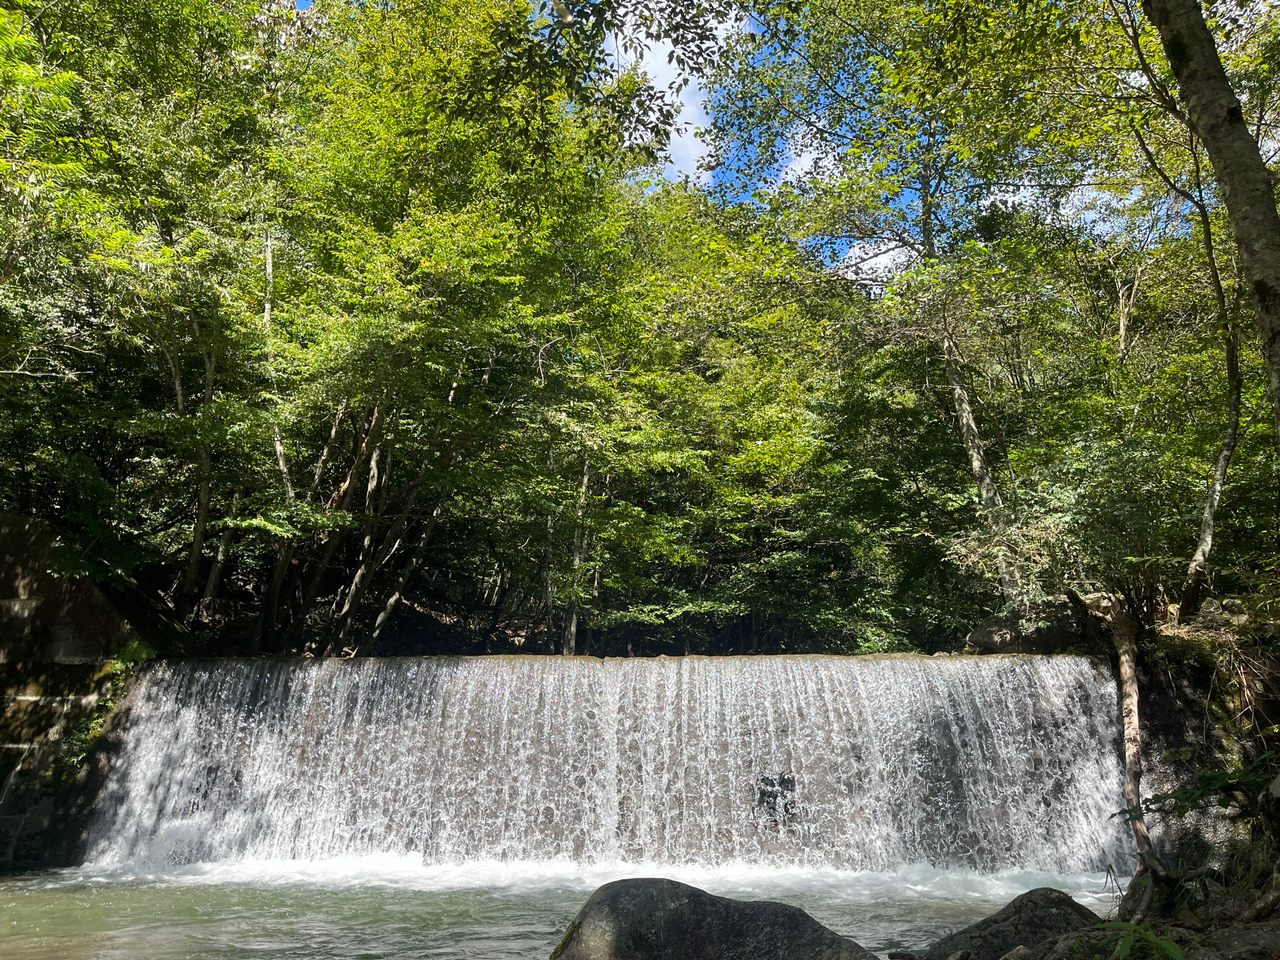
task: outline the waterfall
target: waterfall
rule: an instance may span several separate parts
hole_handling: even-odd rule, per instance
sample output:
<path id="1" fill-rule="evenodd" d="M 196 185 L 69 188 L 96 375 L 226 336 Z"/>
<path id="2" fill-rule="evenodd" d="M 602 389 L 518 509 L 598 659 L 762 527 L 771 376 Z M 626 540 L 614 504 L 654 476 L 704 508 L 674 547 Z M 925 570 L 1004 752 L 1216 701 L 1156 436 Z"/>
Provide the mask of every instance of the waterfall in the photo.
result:
<path id="1" fill-rule="evenodd" d="M 91 830 L 89 861 L 103 865 L 167 866 L 248 859 L 310 860 L 384 853 L 420 856 L 428 864 L 491 860 L 573 860 L 581 863 L 752 864 L 880 871 L 919 862 L 988 872 L 1022 867 L 1060 872 L 1099 870 L 1130 856 L 1121 822 L 1111 816 L 1122 804 L 1115 683 L 1108 670 L 1087 658 L 995 657 L 972 658 L 776 656 L 772 657 L 617 659 L 513 657 L 282 661 L 161 661 L 139 673 L 122 723 L 121 742 Z"/>

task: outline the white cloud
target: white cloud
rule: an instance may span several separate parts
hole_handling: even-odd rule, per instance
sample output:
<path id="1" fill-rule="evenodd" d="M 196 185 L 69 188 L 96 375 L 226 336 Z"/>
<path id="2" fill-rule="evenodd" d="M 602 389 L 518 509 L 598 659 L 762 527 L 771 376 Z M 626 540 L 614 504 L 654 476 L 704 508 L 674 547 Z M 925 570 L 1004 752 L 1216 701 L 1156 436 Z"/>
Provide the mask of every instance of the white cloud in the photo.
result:
<path id="1" fill-rule="evenodd" d="M 790 151 L 790 159 L 777 178 L 777 184 L 803 181 L 813 174 L 821 158 L 820 152 L 809 147 L 798 152 Z"/>
<path id="2" fill-rule="evenodd" d="M 899 244 L 886 241 L 876 241 L 854 244 L 835 267 L 836 272 L 850 279 L 862 282 L 878 288 L 888 284 L 892 278 L 917 260 L 916 255 Z"/>
<path id="3" fill-rule="evenodd" d="M 669 147 L 670 161 L 663 170 L 668 178 L 675 180 L 687 175 L 696 182 L 708 183 L 711 175 L 698 169 L 698 164 L 710 152 L 707 144 L 695 134 L 696 129 L 709 127 L 709 119 L 705 107 L 705 92 L 698 84 L 691 82 L 680 93 L 680 113 Z M 667 61 L 672 48 L 666 44 L 655 44 L 646 54 L 640 63 L 658 89 L 665 90 L 679 75 L 678 69 Z"/>

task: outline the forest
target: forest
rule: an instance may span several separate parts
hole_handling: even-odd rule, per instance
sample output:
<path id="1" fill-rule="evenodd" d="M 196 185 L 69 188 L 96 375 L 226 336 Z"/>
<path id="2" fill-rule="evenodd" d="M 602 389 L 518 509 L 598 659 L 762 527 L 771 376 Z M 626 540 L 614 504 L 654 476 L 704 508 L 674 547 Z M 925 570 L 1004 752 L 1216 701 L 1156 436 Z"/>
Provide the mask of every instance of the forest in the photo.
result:
<path id="1" fill-rule="evenodd" d="M 1196 50 L 1171 57 L 1159 30 L 1186 2 L 992 0 L 705 0 L 700 3 L 486 0 L 173 0 L 5 0 L 0 26 L 0 511 L 44 519 L 59 533 L 58 565 L 167 624 L 178 651 L 208 654 L 930 652 L 955 648 L 975 621 L 1067 592 L 1111 595 L 1142 625 L 1187 620 L 1226 597 L 1260 624 L 1280 620 L 1279 297 L 1243 210 L 1273 209 L 1280 103 L 1280 18 L 1274 5 L 1215 3 L 1206 13 L 1243 137 L 1270 171 L 1260 204 L 1194 96 Z M 662 174 L 683 83 L 706 91 L 705 170 L 695 178 Z M 667 49 L 680 79 L 668 87 L 644 69 Z"/>

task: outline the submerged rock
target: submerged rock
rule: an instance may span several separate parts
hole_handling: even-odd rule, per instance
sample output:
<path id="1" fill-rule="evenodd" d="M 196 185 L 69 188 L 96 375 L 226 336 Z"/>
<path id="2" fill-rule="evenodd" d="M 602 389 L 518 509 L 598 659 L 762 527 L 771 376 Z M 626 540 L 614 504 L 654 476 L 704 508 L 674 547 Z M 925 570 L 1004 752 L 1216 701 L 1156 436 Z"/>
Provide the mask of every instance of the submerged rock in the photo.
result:
<path id="1" fill-rule="evenodd" d="M 582 908 L 551 955 L 551 960 L 875 960 L 874 956 L 855 942 L 833 932 L 796 907 L 770 901 L 739 901 L 715 896 L 697 888 L 667 879 L 645 878 L 609 882 L 594 892 Z"/>
<path id="2" fill-rule="evenodd" d="M 1033 948 L 1046 941 L 1064 934 L 1073 933 L 1101 922 L 1099 917 L 1064 893 L 1051 888 L 1037 888 L 1020 895 L 995 914 L 938 941 L 924 955 L 924 960 L 947 960 L 958 953 L 967 953 L 969 960 L 999 960 L 1019 946 Z"/>

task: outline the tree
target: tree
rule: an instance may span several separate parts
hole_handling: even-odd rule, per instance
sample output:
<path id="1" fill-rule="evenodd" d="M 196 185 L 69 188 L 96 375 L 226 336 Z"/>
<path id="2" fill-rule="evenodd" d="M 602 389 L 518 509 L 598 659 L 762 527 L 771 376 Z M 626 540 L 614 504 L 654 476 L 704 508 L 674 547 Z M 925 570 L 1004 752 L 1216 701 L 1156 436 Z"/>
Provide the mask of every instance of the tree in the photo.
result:
<path id="1" fill-rule="evenodd" d="M 1246 123 L 1244 112 L 1223 68 L 1216 44 L 1196 0 L 1144 0 L 1142 7 L 1159 32 L 1169 65 L 1176 79 L 1191 125 L 1207 150 L 1230 219 L 1245 277 L 1254 303 L 1268 370 L 1277 435 L 1280 439 L 1280 215 L 1277 210 L 1272 176 L 1261 155 L 1257 139 Z"/>

